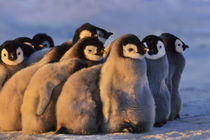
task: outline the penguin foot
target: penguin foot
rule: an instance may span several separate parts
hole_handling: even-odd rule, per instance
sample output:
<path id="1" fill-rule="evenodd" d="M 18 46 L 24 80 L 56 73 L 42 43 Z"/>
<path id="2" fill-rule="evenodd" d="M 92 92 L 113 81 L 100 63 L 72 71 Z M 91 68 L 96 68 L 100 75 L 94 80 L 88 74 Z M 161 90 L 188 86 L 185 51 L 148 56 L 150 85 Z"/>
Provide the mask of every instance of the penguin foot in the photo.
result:
<path id="1" fill-rule="evenodd" d="M 121 131 L 124 132 L 129 133 L 127 132 L 133 133 L 137 133 L 144 132 L 144 128 L 140 125 L 134 125 L 127 122 L 125 122 L 123 126 L 122 124 Z"/>
<path id="2" fill-rule="evenodd" d="M 177 114 L 174 119 L 175 120 L 179 120 L 180 118 L 180 114 Z"/>
<path id="3" fill-rule="evenodd" d="M 58 134 L 69 134 L 68 131 L 68 129 L 64 127 L 59 128 L 58 131 L 57 129 L 55 133 Z"/>
<path id="4" fill-rule="evenodd" d="M 159 127 L 159 128 L 163 126 L 165 124 L 156 122 L 154 125 L 154 127 Z"/>

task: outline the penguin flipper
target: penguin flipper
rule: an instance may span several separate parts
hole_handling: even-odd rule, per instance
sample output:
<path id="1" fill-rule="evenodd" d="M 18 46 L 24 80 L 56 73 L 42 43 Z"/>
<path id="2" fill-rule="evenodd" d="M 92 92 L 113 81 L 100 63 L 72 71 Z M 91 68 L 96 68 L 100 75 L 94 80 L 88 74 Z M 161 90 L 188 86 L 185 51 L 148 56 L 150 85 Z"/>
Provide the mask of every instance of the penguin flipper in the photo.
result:
<path id="1" fill-rule="evenodd" d="M 0 66 L 0 90 L 2 88 L 7 78 L 8 74 L 6 70 L 3 66 Z"/>
<path id="2" fill-rule="evenodd" d="M 61 83 L 65 81 L 71 74 L 84 67 L 85 67 L 84 62 L 77 59 L 70 59 L 72 60 L 67 60 L 63 62 L 61 62 L 49 64 L 46 65 L 39 70 L 39 73 L 37 73 L 37 77 L 41 79 L 34 79 L 42 82 L 38 88 L 37 86 L 35 93 L 36 91 L 39 95 L 39 100 L 38 104 L 37 111 L 36 110 L 37 115 L 42 115 L 45 111 L 50 101 L 54 88 L 55 88 Z M 44 75 L 44 79 L 43 77 Z"/>

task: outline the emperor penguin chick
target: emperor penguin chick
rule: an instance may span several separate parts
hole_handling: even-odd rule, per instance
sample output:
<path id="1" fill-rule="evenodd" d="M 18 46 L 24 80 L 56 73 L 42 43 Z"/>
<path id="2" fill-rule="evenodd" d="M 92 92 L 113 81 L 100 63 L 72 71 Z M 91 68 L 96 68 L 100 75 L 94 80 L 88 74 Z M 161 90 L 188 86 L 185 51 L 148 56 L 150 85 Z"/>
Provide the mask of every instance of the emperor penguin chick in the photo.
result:
<path id="1" fill-rule="evenodd" d="M 169 120 L 179 119 L 180 117 L 181 105 L 182 103 L 181 98 L 179 92 L 179 87 L 182 73 L 184 69 L 185 65 L 185 59 L 183 55 L 184 50 L 187 48 L 189 48 L 188 46 L 184 44 L 184 42 L 175 36 L 171 34 L 167 33 L 164 33 L 160 35 L 160 36 L 164 42 L 168 59 L 169 65 L 169 71 L 167 79 L 167 82 L 168 88 L 171 94 L 171 112 L 169 118 Z"/>
<path id="2" fill-rule="evenodd" d="M 73 43 L 74 44 L 80 39 L 87 37 L 96 37 L 104 44 L 107 39 L 114 33 L 110 32 L 109 32 L 104 29 L 100 28 L 89 23 L 84 23 L 84 24 L 77 28 L 74 35 L 73 40 L 72 44 Z"/>
<path id="3" fill-rule="evenodd" d="M 102 128 L 105 133 L 121 132 L 123 131 L 137 133 L 141 132 L 150 131 L 153 126 L 155 118 L 155 105 L 153 97 L 150 90 L 146 73 L 147 71 L 147 66 L 144 58 L 145 54 L 148 50 L 136 36 L 131 34 L 128 34 L 121 37 L 115 41 L 112 47 L 109 55 L 102 67 L 101 73 L 100 84 L 100 95 L 102 103 L 103 110 L 103 114 L 104 122 Z"/>
<path id="4" fill-rule="evenodd" d="M 99 87 L 98 83 L 99 85 L 100 72 L 102 64 L 101 64 L 87 68 L 85 68 L 75 73 L 70 77 L 68 78 L 63 87 L 62 90 L 61 94 L 58 99 L 56 106 L 57 131 L 57 133 L 83 134 L 92 134 L 97 133 L 100 129 L 100 128 L 102 121 L 102 110 L 100 98 Z"/>
<path id="5" fill-rule="evenodd" d="M 15 73 L 21 69 L 25 67 L 25 60 L 26 58 L 23 50 L 24 48 L 22 44 L 15 40 L 7 40 L 9 41 L 5 41 L 0 47 L 0 82 L 0 89 L 1 89 L 5 82 Z"/>
<path id="6" fill-rule="evenodd" d="M 38 45 L 35 46 L 35 48 L 37 51 L 32 54 L 29 58 L 26 64 L 29 66 L 30 65 L 35 64 L 33 63 L 37 62 L 42 59 L 44 55 L 48 53 L 54 46 L 54 42 L 52 38 L 48 35 L 44 33 L 40 33 L 36 34 L 33 38 L 33 41 L 37 43 Z"/>
<path id="7" fill-rule="evenodd" d="M 147 73 L 150 89 L 153 95 L 155 101 L 156 107 L 155 127 L 160 127 L 166 123 L 168 119 L 170 113 L 171 105 L 171 100 L 169 91 L 165 81 L 168 75 L 168 60 L 167 58 L 165 49 L 164 44 L 161 38 L 157 36 L 153 35 L 149 35 L 142 40 L 143 44 L 149 49 L 149 51 L 146 55 L 147 69 Z"/>
<path id="8" fill-rule="evenodd" d="M 69 50 L 64 55 L 59 62 L 55 63 L 48 64 L 39 69 L 32 78 L 25 92 L 23 102 L 21 109 L 22 113 L 22 130 L 26 133 L 39 133 L 48 131 L 56 128 L 55 108 L 56 102 L 63 84 L 69 76 L 70 76 L 75 72 L 84 67 L 89 66 L 103 62 L 103 56 L 102 58 L 104 48 L 102 43 L 96 38 L 85 38 L 80 40 Z"/>
<path id="9" fill-rule="evenodd" d="M 38 62 L 35 64 L 31 66 L 25 68 L 15 73 L 5 84 L 0 93 L 0 131 L 14 131 L 21 130 L 21 115 L 20 108 L 23 100 L 24 92 L 30 81 L 34 73 L 40 68 L 44 65 L 48 63 L 58 61 L 66 50 L 64 50 L 69 48 L 64 48 L 60 46 L 54 48 Z"/>

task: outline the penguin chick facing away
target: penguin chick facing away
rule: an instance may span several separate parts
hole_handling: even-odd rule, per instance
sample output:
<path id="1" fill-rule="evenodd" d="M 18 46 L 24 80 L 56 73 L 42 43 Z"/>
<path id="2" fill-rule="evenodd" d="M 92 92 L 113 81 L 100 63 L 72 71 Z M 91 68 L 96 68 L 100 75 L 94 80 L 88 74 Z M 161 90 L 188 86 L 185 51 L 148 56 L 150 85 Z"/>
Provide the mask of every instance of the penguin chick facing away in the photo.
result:
<path id="1" fill-rule="evenodd" d="M 103 56 L 102 58 L 104 48 L 102 43 L 96 38 L 89 37 L 78 41 L 70 50 L 66 52 L 62 59 L 59 62 L 45 65 L 36 72 L 32 78 L 25 92 L 23 102 L 21 109 L 22 113 L 22 130 L 26 133 L 39 133 L 48 131 L 56 128 L 56 121 L 55 108 L 56 102 L 61 90 L 62 86 L 68 77 L 70 76 L 75 72 L 82 68 L 87 66 L 91 66 L 103 62 Z M 92 63 L 89 62 L 92 61 Z"/>
<path id="2" fill-rule="evenodd" d="M 19 37 L 14 40 L 16 40 L 20 42 L 20 44 L 21 42 L 24 48 L 23 50 L 26 57 L 28 57 L 33 53 L 36 51 L 35 48 L 36 46 L 37 48 L 37 43 L 35 42 L 31 39 L 27 37 Z"/>
<path id="3" fill-rule="evenodd" d="M 165 49 L 164 44 L 161 38 L 157 36 L 153 35 L 150 35 L 145 37 L 142 41 L 143 43 L 149 50 L 146 55 L 147 69 L 147 73 L 150 89 L 153 95 L 155 101 L 156 107 L 155 125 L 153 126 L 160 127 L 166 123 L 168 119 L 170 113 L 171 105 L 171 100 L 169 91 L 165 81 L 168 75 L 168 60 L 167 58 Z"/>
<path id="4" fill-rule="evenodd" d="M 102 103 L 104 123 L 102 127 L 103 132 L 121 132 L 123 131 L 136 133 L 148 131 L 152 129 L 155 119 L 155 103 L 149 87 L 146 73 L 147 69 L 146 63 L 144 58 L 145 54 L 148 50 L 136 36 L 131 34 L 128 34 L 121 37 L 115 41 L 112 47 L 110 54 L 105 62 L 102 67 L 101 73 L 100 84 L 100 95 Z"/>
<path id="5" fill-rule="evenodd" d="M 33 41 L 37 43 L 39 45 L 37 45 L 38 47 L 35 46 L 35 48 L 37 51 L 32 54 L 29 58 L 26 64 L 27 64 L 27 66 L 34 64 L 36 62 L 37 62 L 42 59 L 44 55 L 48 53 L 54 46 L 54 43 L 52 38 L 48 35 L 43 33 L 38 33 L 40 34 L 36 34 L 33 38 Z"/>
<path id="6" fill-rule="evenodd" d="M 179 87 L 182 73 L 184 69 L 185 65 L 185 59 L 183 55 L 183 51 L 184 52 L 186 48 L 190 48 L 188 46 L 184 44 L 184 42 L 177 37 L 171 34 L 167 33 L 164 33 L 160 35 L 160 36 L 164 42 L 168 59 L 169 65 L 169 71 L 167 79 L 167 82 L 168 88 L 171 94 L 171 112 L 169 118 L 169 120 L 172 120 L 180 118 L 181 104 L 182 104 L 181 99 L 179 92 Z"/>
<path id="7" fill-rule="evenodd" d="M 107 39 L 114 33 L 110 32 L 109 32 L 104 29 L 100 28 L 89 23 L 86 23 L 82 25 L 76 29 L 73 39 L 73 44 L 77 42 L 80 39 L 87 37 L 96 37 L 104 44 Z"/>
<path id="8" fill-rule="evenodd" d="M 21 115 L 20 108 L 23 100 L 24 92 L 30 81 L 35 72 L 44 65 L 51 62 L 55 62 L 59 60 L 63 55 L 68 48 L 64 48 L 60 46 L 56 47 L 55 47 L 43 57 L 40 61 L 33 65 L 20 70 L 21 71 L 16 72 L 5 84 L 0 93 L 0 131 L 14 131 L 21 130 Z"/>
<path id="9" fill-rule="evenodd" d="M 0 88 L 2 88 L 2 87 L 7 80 L 16 72 L 23 68 L 25 65 L 25 55 L 23 50 L 24 48 L 22 44 L 17 41 L 13 40 L 9 40 L 5 42 L 0 46 L 0 54 L 1 58 L 0 63 Z"/>

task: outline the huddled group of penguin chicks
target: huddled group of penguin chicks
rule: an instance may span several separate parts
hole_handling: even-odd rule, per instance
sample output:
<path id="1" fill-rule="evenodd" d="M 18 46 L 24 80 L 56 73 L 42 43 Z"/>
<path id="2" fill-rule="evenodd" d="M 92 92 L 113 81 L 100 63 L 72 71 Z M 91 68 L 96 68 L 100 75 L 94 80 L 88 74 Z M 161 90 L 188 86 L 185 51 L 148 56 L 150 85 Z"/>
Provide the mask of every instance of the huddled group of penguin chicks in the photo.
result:
<path id="1" fill-rule="evenodd" d="M 178 119 L 181 108 L 181 99 L 179 93 L 179 85 L 181 77 L 185 64 L 183 53 L 188 46 L 180 39 L 173 35 L 168 33 L 164 33 L 159 36 L 153 35 L 146 36 L 141 42 L 138 37 L 132 34 L 126 34 L 115 40 L 106 47 L 104 47 L 104 43 L 113 33 L 88 23 L 85 23 L 76 30 L 72 41 L 68 41 L 55 47 L 51 37 L 45 34 L 36 34 L 33 39 L 22 37 L 4 42 L 0 47 L 0 53 L 1 57 L 0 70 L 0 131 L 22 131 L 25 133 L 41 133 L 54 130 L 58 133 L 83 134 L 126 132 L 138 133 L 148 131 L 154 126 L 160 127 L 165 124 L 168 120 Z"/>

